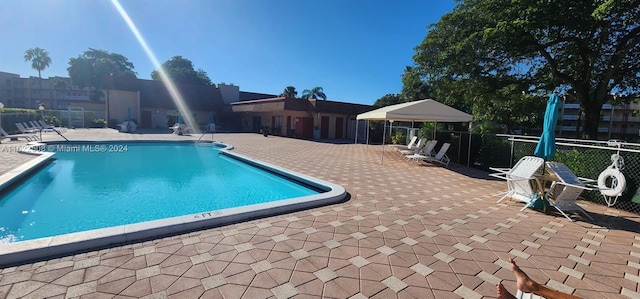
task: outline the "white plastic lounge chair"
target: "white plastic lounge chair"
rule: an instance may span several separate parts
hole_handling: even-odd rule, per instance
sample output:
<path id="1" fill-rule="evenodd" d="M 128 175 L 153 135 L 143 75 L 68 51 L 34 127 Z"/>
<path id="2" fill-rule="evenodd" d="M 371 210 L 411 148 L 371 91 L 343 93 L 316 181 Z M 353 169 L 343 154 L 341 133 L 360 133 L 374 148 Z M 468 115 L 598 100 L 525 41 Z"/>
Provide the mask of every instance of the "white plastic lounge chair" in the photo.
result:
<path id="1" fill-rule="evenodd" d="M 26 122 L 22 122 L 23 126 L 28 130 L 35 131 L 35 132 L 39 131 L 35 126 L 31 125 Z"/>
<path id="2" fill-rule="evenodd" d="M 564 212 L 573 211 L 579 211 L 592 220 L 594 219 L 581 207 L 576 202 L 583 190 L 599 190 L 596 185 L 588 184 L 596 181 L 577 177 L 565 164 L 558 162 L 547 162 L 547 167 L 548 171 L 556 176 L 560 180 L 553 182 L 545 197 L 553 207 L 569 220 L 574 221 Z"/>
<path id="3" fill-rule="evenodd" d="M 520 210 L 522 211 L 532 204 L 538 197 L 537 191 L 542 190 L 542 186 L 539 181 L 535 178 L 535 174 L 541 172 L 541 169 L 544 164 L 544 159 L 532 156 L 525 156 L 518 161 L 511 169 L 497 168 L 490 168 L 490 169 L 499 172 L 490 174 L 490 176 L 506 180 L 508 189 L 504 196 L 497 201 L 497 204 L 508 197 L 521 202 L 525 202 L 527 204 Z"/>
<path id="4" fill-rule="evenodd" d="M 420 138 L 415 146 L 407 149 L 405 150 L 400 150 L 398 151 L 404 155 L 414 154 L 415 153 L 424 147 L 427 141 L 425 138 Z"/>
<path id="5" fill-rule="evenodd" d="M 389 145 L 391 147 L 397 150 L 408 150 L 412 149 L 418 138 L 417 136 L 413 136 L 410 141 L 408 145 L 395 144 Z"/>
<path id="6" fill-rule="evenodd" d="M 38 131 L 51 132 L 54 130 L 52 129 L 43 127 L 36 121 L 29 121 L 29 122 L 33 127 L 37 128 Z"/>
<path id="7" fill-rule="evenodd" d="M 191 128 L 185 124 L 177 123 L 172 127 L 169 128 L 173 130 L 173 134 L 180 135 L 189 135 L 191 130 Z"/>
<path id="8" fill-rule="evenodd" d="M 450 160 L 446 153 L 450 146 L 450 143 L 444 143 L 438 152 L 435 156 L 428 156 L 422 160 L 426 162 L 433 163 L 437 163 L 442 165 L 446 167 L 448 167 Z"/>
<path id="9" fill-rule="evenodd" d="M 47 124 L 44 120 L 39 120 L 38 122 L 43 128 L 50 129 L 54 129 L 58 131 L 59 132 L 66 132 L 66 128 L 62 127 L 56 127 L 52 125 Z"/>
<path id="10" fill-rule="evenodd" d="M 21 123 L 17 122 L 15 124 L 19 131 L 23 134 L 30 134 L 34 133 L 38 131 L 37 129 L 30 129 L 25 126 Z"/>
<path id="11" fill-rule="evenodd" d="M 23 138 L 28 141 L 34 141 L 38 140 L 38 137 L 36 135 L 30 134 L 8 134 L 1 126 L 0 128 L 0 137 L 5 138 L 9 138 L 12 140 L 16 140 L 19 138 Z"/>
<path id="12" fill-rule="evenodd" d="M 135 132 L 137 127 L 136 123 L 132 121 L 129 120 L 124 122 L 117 125 L 120 127 L 120 132 Z"/>
<path id="13" fill-rule="evenodd" d="M 431 140 L 426 143 L 426 144 L 422 150 L 418 151 L 415 153 L 410 155 L 406 155 L 405 157 L 412 160 L 412 163 L 419 160 L 424 160 L 428 158 L 429 157 L 433 157 L 436 155 L 433 151 L 438 142 L 437 140 Z"/>
<path id="14" fill-rule="evenodd" d="M 518 290 L 515 297 L 517 299 L 545 299 L 547 298 L 538 295 L 532 294 L 534 293 L 523 292 L 519 290 Z"/>

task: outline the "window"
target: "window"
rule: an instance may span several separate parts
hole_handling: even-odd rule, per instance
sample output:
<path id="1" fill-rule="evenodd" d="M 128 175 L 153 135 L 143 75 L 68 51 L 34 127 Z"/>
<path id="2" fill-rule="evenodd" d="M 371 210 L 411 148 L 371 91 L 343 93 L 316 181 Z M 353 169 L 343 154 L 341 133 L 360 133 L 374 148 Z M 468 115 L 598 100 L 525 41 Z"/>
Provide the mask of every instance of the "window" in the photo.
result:
<path id="1" fill-rule="evenodd" d="M 274 127 L 278 128 L 281 127 L 282 127 L 283 121 L 283 117 L 281 116 L 275 116 Z"/>

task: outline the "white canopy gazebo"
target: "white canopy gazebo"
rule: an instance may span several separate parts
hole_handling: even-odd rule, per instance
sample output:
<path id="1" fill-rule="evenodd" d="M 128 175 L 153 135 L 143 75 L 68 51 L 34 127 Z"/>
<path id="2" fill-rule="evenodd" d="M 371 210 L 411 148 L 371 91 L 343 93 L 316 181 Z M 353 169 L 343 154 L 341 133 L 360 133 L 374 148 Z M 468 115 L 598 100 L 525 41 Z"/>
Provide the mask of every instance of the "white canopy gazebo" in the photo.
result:
<path id="1" fill-rule="evenodd" d="M 357 115 L 357 120 L 384 120 L 383 137 L 382 164 L 384 160 L 384 148 L 386 132 L 386 125 L 387 121 L 424 122 L 472 122 L 472 115 L 466 113 L 431 99 L 421 100 L 393 105 L 384 107 Z M 469 148 L 471 144 L 471 135 L 469 135 Z M 357 134 L 354 142 L 357 143 Z M 356 133 L 358 124 L 356 121 Z"/>

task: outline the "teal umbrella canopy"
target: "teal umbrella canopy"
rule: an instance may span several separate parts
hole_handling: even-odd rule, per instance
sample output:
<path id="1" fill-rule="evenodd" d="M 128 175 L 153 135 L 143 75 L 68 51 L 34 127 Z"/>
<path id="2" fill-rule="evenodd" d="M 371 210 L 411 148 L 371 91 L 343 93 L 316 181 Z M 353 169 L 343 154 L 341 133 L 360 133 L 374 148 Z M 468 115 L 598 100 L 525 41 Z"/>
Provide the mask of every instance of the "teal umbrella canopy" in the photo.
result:
<path id="1" fill-rule="evenodd" d="M 556 150 L 555 141 L 555 130 L 558 118 L 558 111 L 561 107 L 561 104 L 559 98 L 556 94 L 552 94 L 547 102 L 543 126 L 543 131 L 536 148 L 534 152 L 535 156 L 546 159 L 551 159 L 554 155 Z"/>
<path id="2" fill-rule="evenodd" d="M 182 113 L 178 112 L 177 121 L 177 123 L 182 123 L 182 119 L 181 114 Z"/>

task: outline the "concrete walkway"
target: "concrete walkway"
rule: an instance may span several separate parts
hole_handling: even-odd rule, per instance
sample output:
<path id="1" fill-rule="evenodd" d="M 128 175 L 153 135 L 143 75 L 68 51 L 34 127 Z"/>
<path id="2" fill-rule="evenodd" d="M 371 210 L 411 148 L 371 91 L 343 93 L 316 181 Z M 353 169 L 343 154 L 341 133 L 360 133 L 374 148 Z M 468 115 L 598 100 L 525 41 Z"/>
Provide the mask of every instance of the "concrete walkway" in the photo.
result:
<path id="1" fill-rule="evenodd" d="M 506 201 L 502 204 L 495 203 L 506 186 L 504 182 L 491 180 L 483 172 L 452 164 L 449 169 L 422 163 L 410 164 L 398 154 L 390 152 L 385 155 L 385 165 L 379 165 L 381 147 L 309 141 L 252 134 L 215 134 L 214 139 L 233 145 L 238 153 L 345 186 L 351 197 L 344 203 L 148 241 L 77 254 L 0 270 L 0 298 L 377 298 L 495 298 L 495 285 L 502 280 L 508 290 L 515 291 L 515 282 L 507 262 L 512 256 L 533 279 L 552 287 L 587 298 L 640 298 L 640 245 L 638 215 L 586 202 L 580 203 L 594 218 L 593 223 L 576 215 L 577 222 L 570 222 L 560 215 L 529 210 L 519 212 L 522 204 Z M 194 139 L 200 136 L 177 136 L 165 133 L 126 134 L 107 129 L 76 129 L 64 135 L 73 140 L 173 140 Z M 31 157 L 4 149 L 0 154 L 0 174 L 5 172 Z M 47 133 L 44 140 L 60 140 L 55 134 Z M 17 143 L 5 141 L 0 149 Z"/>

